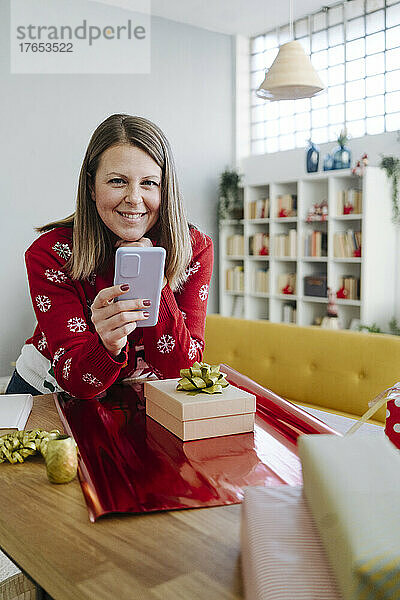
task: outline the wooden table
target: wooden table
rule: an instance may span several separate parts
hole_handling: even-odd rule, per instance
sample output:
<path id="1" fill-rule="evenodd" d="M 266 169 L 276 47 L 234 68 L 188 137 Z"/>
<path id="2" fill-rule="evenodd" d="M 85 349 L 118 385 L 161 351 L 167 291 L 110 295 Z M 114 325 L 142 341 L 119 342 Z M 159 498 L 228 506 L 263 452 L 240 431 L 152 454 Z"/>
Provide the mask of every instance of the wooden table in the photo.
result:
<path id="1" fill-rule="evenodd" d="M 11 465 L 7 463 L 0 464 L 0 547 L 55 600 L 117 599 L 208 600 L 226 600 L 243 598 L 240 564 L 240 505 L 133 515 L 109 515 L 101 518 L 94 524 L 89 521 L 88 513 L 78 479 L 66 485 L 53 485 L 48 482 L 43 457 L 33 456 L 23 464 Z M 35 397 L 33 410 L 25 428 L 63 429 L 51 394 Z M 341 416 L 312 409 L 307 410 L 339 431 L 345 432 L 354 421 Z M 359 433 L 384 435 L 382 426 L 364 425 Z"/>
<path id="2" fill-rule="evenodd" d="M 108 515 L 91 524 L 78 480 L 65 485 L 53 485 L 48 482 L 43 457 L 33 456 L 23 464 L 14 465 L 3 463 L 0 469 L 0 547 L 55 600 L 117 599 L 208 600 L 243 598 L 240 565 L 240 505 L 135 515 Z M 35 396 L 33 410 L 25 428 L 63 429 L 51 395 Z"/>

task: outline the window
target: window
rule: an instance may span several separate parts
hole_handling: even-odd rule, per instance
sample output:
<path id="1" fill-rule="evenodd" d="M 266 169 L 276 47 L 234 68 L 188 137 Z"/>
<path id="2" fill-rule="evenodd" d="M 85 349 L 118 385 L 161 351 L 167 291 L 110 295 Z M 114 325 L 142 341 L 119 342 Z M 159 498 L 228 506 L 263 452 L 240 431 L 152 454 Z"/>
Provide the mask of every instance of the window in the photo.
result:
<path id="1" fill-rule="evenodd" d="M 294 23 L 294 37 L 301 43 L 326 86 L 325 90 L 313 98 L 290 101 L 269 102 L 257 97 L 255 92 L 264 79 L 266 67 L 270 67 L 277 54 L 279 46 L 289 40 L 289 27 L 285 26 L 251 39 L 250 61 L 251 79 L 251 153 L 255 154 L 304 147 L 310 137 L 317 144 L 336 140 L 341 129 L 346 125 L 349 135 L 355 137 L 400 129 L 400 0 L 352 0 L 328 7 Z"/>

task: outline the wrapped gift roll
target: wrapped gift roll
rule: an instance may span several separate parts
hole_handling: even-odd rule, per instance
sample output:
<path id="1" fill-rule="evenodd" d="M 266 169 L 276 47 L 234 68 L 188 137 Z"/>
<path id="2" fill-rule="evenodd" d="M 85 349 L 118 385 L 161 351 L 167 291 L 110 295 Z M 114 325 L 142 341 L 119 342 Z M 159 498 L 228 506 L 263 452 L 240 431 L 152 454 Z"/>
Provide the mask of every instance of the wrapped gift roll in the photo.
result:
<path id="1" fill-rule="evenodd" d="M 323 546 L 310 513 L 303 496 L 303 487 L 280 486 L 274 488 L 250 487 L 245 490 L 242 508 L 241 533 L 241 559 L 245 596 L 246 600 L 340 600 L 334 577 L 326 557 Z"/>
<path id="2" fill-rule="evenodd" d="M 340 590 L 345 600 L 381 599 L 400 600 L 400 522 L 399 517 L 400 495 L 400 453 L 386 438 L 378 436 L 351 436 L 342 438 L 328 435 L 304 435 L 299 438 L 299 454 L 302 461 L 305 496 L 312 513 L 337 581 Z"/>

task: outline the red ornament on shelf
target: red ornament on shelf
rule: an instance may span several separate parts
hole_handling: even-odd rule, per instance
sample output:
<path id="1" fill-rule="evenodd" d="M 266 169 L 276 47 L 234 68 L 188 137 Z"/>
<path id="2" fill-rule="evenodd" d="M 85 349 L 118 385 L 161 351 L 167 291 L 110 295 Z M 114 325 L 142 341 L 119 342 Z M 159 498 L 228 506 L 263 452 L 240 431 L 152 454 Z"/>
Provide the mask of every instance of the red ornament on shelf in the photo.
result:
<path id="1" fill-rule="evenodd" d="M 279 212 L 278 215 L 279 218 L 288 217 L 289 215 L 289 211 L 286 209 L 282 208 Z"/>
<path id="2" fill-rule="evenodd" d="M 356 257 L 361 257 L 361 247 L 353 251 L 353 256 Z"/>
<path id="3" fill-rule="evenodd" d="M 293 287 L 288 284 L 282 289 L 282 293 L 285 294 L 289 295 L 293 295 L 294 293 Z"/>
<path id="4" fill-rule="evenodd" d="M 269 249 L 265 247 L 262 247 L 259 253 L 261 255 L 269 255 Z"/>
<path id="5" fill-rule="evenodd" d="M 343 287 L 337 291 L 336 295 L 338 299 L 347 299 L 348 293 L 348 291 Z"/>
<path id="6" fill-rule="evenodd" d="M 348 204 L 344 206 L 343 210 L 343 214 L 346 215 L 350 214 L 354 211 L 354 207 L 352 205 Z"/>

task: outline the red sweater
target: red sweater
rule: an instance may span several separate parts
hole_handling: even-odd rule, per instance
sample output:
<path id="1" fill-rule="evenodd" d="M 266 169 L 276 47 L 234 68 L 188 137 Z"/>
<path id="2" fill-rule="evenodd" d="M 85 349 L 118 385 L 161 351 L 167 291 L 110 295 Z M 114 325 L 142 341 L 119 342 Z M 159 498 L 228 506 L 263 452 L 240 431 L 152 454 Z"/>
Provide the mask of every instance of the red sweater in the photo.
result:
<path id="1" fill-rule="evenodd" d="M 202 360 L 207 302 L 213 263 L 213 244 L 210 238 L 195 228 L 191 228 L 192 260 L 187 270 L 189 275 L 181 291 L 173 292 L 168 283 L 162 289 L 158 322 L 155 326 L 135 329 L 128 337 L 128 342 L 123 351 L 124 360 L 117 360 L 108 353 L 95 329 L 90 317 L 90 307 L 99 291 L 113 285 L 113 266 L 106 275 L 95 274 L 88 280 L 73 280 L 62 270 L 72 250 L 72 228 L 62 227 L 45 233 L 35 240 L 25 253 L 25 258 L 32 301 L 38 324 L 32 337 L 25 344 L 33 344 L 45 358 L 51 361 L 55 378 L 61 388 L 76 397 L 87 399 L 95 397 L 116 381 L 127 377 L 136 369 L 135 345 L 144 344 L 145 361 L 160 378 L 179 377 L 179 370 Z"/>

